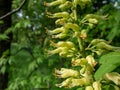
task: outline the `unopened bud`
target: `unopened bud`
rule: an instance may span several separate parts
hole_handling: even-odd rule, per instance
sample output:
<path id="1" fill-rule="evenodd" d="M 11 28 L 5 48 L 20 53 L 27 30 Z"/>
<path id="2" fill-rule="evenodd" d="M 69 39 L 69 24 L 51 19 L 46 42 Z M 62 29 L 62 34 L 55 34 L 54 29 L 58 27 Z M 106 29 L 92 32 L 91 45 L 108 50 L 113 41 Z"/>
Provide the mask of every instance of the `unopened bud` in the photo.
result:
<path id="1" fill-rule="evenodd" d="M 64 47 L 73 48 L 75 46 L 73 42 L 69 41 L 59 41 L 58 44 L 57 42 L 55 46 L 58 47 Z"/>
<path id="2" fill-rule="evenodd" d="M 53 35 L 53 38 L 61 38 L 59 39 L 64 38 L 68 35 L 65 33 L 59 33 L 61 34 Z"/>
<path id="3" fill-rule="evenodd" d="M 113 85 L 114 89 L 115 90 L 120 90 L 119 86 Z"/>
<path id="4" fill-rule="evenodd" d="M 91 29 L 95 26 L 91 23 L 88 24 L 90 29 Z"/>
<path id="5" fill-rule="evenodd" d="M 50 3 L 44 2 L 44 5 L 47 6 L 53 6 L 65 3 L 67 1 L 65 0 L 58 0 L 54 1 Z"/>
<path id="6" fill-rule="evenodd" d="M 114 47 L 104 42 L 99 42 L 101 43 L 96 44 L 96 47 L 102 49 L 110 51 L 114 51 Z"/>
<path id="7" fill-rule="evenodd" d="M 66 23 L 67 19 L 65 18 L 60 18 L 62 19 L 57 19 L 55 22 L 55 24 L 64 25 Z"/>
<path id="8" fill-rule="evenodd" d="M 72 2 L 68 1 L 66 1 L 66 2 L 60 5 L 59 7 L 62 11 L 63 10 L 70 8 L 72 6 Z"/>
<path id="9" fill-rule="evenodd" d="M 65 28 L 63 27 L 59 28 L 57 28 L 53 30 L 47 30 L 47 33 L 50 35 L 59 33 L 65 31 Z"/>
<path id="10" fill-rule="evenodd" d="M 70 23 L 66 23 L 64 27 L 67 29 L 71 29 L 75 32 L 78 32 L 80 28 L 77 24 Z"/>
<path id="11" fill-rule="evenodd" d="M 80 0 L 82 3 L 87 4 L 91 2 L 91 0 Z"/>
<path id="12" fill-rule="evenodd" d="M 60 47 L 54 50 L 48 51 L 48 54 L 52 55 L 53 54 L 60 53 L 63 49 L 63 47 Z"/>
<path id="13" fill-rule="evenodd" d="M 58 12 L 60 13 L 56 13 L 51 16 L 53 18 L 62 18 L 60 17 L 65 18 L 69 18 L 70 16 L 68 12 Z"/>
<path id="14" fill-rule="evenodd" d="M 89 18 L 88 21 L 89 23 L 96 24 L 98 23 L 98 20 L 94 18 Z"/>
<path id="15" fill-rule="evenodd" d="M 89 46 L 99 44 L 97 43 L 103 42 L 107 42 L 103 39 L 93 39 L 90 44 Z"/>

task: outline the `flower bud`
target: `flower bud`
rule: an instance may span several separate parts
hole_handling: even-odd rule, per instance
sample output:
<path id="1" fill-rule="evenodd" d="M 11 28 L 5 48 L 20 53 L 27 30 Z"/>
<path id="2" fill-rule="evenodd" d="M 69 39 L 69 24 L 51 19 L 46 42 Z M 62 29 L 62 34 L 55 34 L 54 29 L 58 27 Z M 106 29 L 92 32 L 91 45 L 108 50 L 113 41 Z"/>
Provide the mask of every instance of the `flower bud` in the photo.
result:
<path id="1" fill-rule="evenodd" d="M 103 55 L 101 54 L 105 51 L 101 49 L 99 49 L 94 51 L 98 56 Z"/>
<path id="2" fill-rule="evenodd" d="M 102 90 L 101 85 L 102 84 L 98 81 L 94 81 L 96 82 L 93 82 L 93 86 L 94 90 Z"/>
<path id="3" fill-rule="evenodd" d="M 60 53 L 63 49 L 63 47 L 60 47 L 54 50 L 48 51 L 48 54 L 53 54 Z"/>
<path id="4" fill-rule="evenodd" d="M 94 18 L 98 20 L 100 19 L 101 21 L 101 19 L 105 20 L 108 15 L 103 16 L 92 14 L 88 14 L 84 17 L 87 19 L 92 18 Z"/>
<path id="5" fill-rule="evenodd" d="M 107 42 L 103 39 L 93 39 L 90 44 L 89 47 L 92 45 L 96 45 L 98 43 L 103 42 Z"/>
<path id="6" fill-rule="evenodd" d="M 47 33 L 50 35 L 59 33 L 65 31 L 65 28 L 63 27 L 59 28 L 57 28 L 53 30 L 47 30 Z"/>
<path id="7" fill-rule="evenodd" d="M 80 28 L 77 24 L 70 23 L 66 23 L 64 27 L 67 29 L 71 29 L 75 32 L 78 32 Z"/>
<path id="8" fill-rule="evenodd" d="M 66 57 L 68 53 L 68 50 L 65 50 L 61 52 L 58 54 L 62 57 Z"/>
<path id="9" fill-rule="evenodd" d="M 88 63 L 87 65 L 83 65 L 81 71 L 80 69 L 80 74 L 85 77 L 90 77 L 92 74 L 94 70 L 93 69 Z"/>
<path id="10" fill-rule="evenodd" d="M 100 49 L 109 50 L 110 51 L 114 51 L 114 47 L 104 42 L 99 42 L 101 43 L 96 44 L 96 47 Z"/>
<path id="11" fill-rule="evenodd" d="M 89 62 L 84 58 L 80 58 L 82 59 L 75 59 L 77 60 L 73 59 L 72 58 L 71 64 L 72 62 L 72 66 L 82 66 L 87 64 Z"/>
<path id="12" fill-rule="evenodd" d="M 65 3 L 67 1 L 65 0 L 58 0 L 54 1 L 50 3 L 44 2 L 44 5 L 47 6 L 53 6 Z"/>
<path id="13" fill-rule="evenodd" d="M 73 53 L 69 53 L 65 56 L 68 57 L 73 57 L 75 55 Z"/>
<path id="14" fill-rule="evenodd" d="M 70 16 L 68 12 L 58 12 L 60 13 L 56 13 L 51 16 L 53 18 L 62 18 L 60 17 L 65 18 L 69 18 Z"/>
<path id="15" fill-rule="evenodd" d="M 113 84 L 114 90 L 120 90 L 120 88 L 118 86 L 114 85 Z"/>
<path id="16" fill-rule="evenodd" d="M 74 0 L 74 5 L 77 6 L 79 1 L 80 0 Z"/>
<path id="17" fill-rule="evenodd" d="M 62 11 L 63 10 L 70 8 L 72 6 L 72 2 L 68 1 L 66 1 L 66 2 L 60 5 L 59 7 Z"/>
<path id="18" fill-rule="evenodd" d="M 57 19 L 55 22 L 55 24 L 59 25 L 57 24 L 61 25 L 64 25 L 66 23 L 67 19 L 65 18 L 60 18 L 62 19 Z"/>
<path id="19" fill-rule="evenodd" d="M 59 70 L 55 69 L 55 76 L 61 78 L 74 77 L 75 77 L 79 76 L 79 72 L 71 69 L 61 68 L 61 70 Z"/>
<path id="20" fill-rule="evenodd" d="M 81 32 L 80 36 L 84 41 L 86 39 L 87 35 L 87 33 L 85 29 L 84 28 Z"/>
<path id="21" fill-rule="evenodd" d="M 66 42 L 64 41 L 60 41 L 54 45 L 57 47 L 64 47 L 66 44 Z"/>
<path id="22" fill-rule="evenodd" d="M 94 90 L 92 86 L 86 86 L 85 90 Z"/>
<path id="23" fill-rule="evenodd" d="M 116 85 L 120 85 L 120 74 L 116 72 L 112 72 L 110 73 L 106 73 L 104 76 L 104 78 L 105 80 L 114 82 Z"/>
<path id="24" fill-rule="evenodd" d="M 82 3 L 87 4 L 91 2 L 91 0 L 80 0 Z"/>
<path id="25" fill-rule="evenodd" d="M 63 83 L 57 84 L 56 85 L 56 86 L 61 88 L 62 87 L 68 87 L 69 83 L 70 83 L 72 78 L 67 78 L 67 79 L 62 82 Z"/>
<path id="26" fill-rule="evenodd" d="M 78 2 L 78 3 L 82 9 L 87 5 L 87 6 L 91 4 L 91 0 L 77 0 Z"/>
<path id="27" fill-rule="evenodd" d="M 94 26 L 92 23 L 88 23 L 90 29 L 92 29 Z"/>
<path id="28" fill-rule="evenodd" d="M 89 23 L 96 24 L 98 23 L 98 20 L 94 18 L 89 18 L 88 21 Z"/>
<path id="29" fill-rule="evenodd" d="M 52 38 L 61 38 L 59 39 L 64 38 L 68 35 L 65 33 L 59 33 L 61 34 L 53 35 Z"/>
<path id="30" fill-rule="evenodd" d="M 89 79 L 87 78 L 76 79 L 72 78 L 69 78 L 67 79 L 60 84 L 56 84 L 56 86 L 60 87 L 64 87 L 71 88 L 76 86 L 80 86 L 89 85 L 91 83 Z"/>
<path id="31" fill-rule="evenodd" d="M 56 47 L 64 47 L 73 48 L 75 46 L 74 43 L 73 43 L 70 41 L 59 41 L 56 45 Z"/>
<path id="32" fill-rule="evenodd" d="M 69 48 L 73 48 L 75 46 L 73 42 L 69 41 L 66 41 L 66 43 Z"/>
<path id="33" fill-rule="evenodd" d="M 94 68 L 97 63 L 93 57 L 92 55 L 88 55 L 86 58 L 89 64 Z"/>
<path id="34" fill-rule="evenodd" d="M 71 82 L 68 87 L 71 88 L 77 86 L 84 86 L 85 84 L 85 86 L 90 84 L 92 82 L 87 78 L 83 78 L 85 77 L 78 79 L 72 79 Z"/>

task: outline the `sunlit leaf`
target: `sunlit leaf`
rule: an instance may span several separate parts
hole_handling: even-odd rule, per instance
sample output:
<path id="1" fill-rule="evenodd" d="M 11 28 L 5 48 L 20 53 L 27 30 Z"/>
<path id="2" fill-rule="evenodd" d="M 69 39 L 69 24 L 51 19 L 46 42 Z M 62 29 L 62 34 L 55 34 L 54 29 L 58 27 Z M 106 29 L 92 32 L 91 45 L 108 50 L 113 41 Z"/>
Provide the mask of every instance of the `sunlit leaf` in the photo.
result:
<path id="1" fill-rule="evenodd" d="M 96 80 L 101 79 L 102 79 L 102 78 L 104 74 L 112 71 L 118 67 L 119 65 L 120 67 L 120 53 L 116 52 L 111 52 L 111 53 L 104 55 L 100 58 L 100 64 L 101 64 L 97 71 L 96 71 L 94 76 Z"/>

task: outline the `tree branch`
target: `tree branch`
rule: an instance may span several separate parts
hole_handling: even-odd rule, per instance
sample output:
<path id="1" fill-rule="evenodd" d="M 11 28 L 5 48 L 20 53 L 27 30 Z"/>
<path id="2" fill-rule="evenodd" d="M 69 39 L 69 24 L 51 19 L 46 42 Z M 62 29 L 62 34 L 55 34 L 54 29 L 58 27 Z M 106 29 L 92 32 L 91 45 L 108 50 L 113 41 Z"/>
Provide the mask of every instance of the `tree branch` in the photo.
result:
<path id="1" fill-rule="evenodd" d="M 9 16 L 19 11 L 24 5 L 27 0 L 23 0 L 18 8 L 11 11 L 4 15 L 0 17 L 0 21 L 1 20 L 7 17 L 8 16 Z"/>

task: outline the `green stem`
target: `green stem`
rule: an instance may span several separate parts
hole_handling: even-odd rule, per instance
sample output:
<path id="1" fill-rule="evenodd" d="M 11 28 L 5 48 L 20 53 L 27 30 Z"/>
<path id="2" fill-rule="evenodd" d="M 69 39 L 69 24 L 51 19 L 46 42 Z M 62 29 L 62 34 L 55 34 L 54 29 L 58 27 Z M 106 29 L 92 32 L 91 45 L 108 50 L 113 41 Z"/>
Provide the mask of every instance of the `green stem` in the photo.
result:
<path id="1" fill-rule="evenodd" d="M 77 19 L 77 10 L 76 12 L 77 5 L 75 4 L 75 0 L 74 0 L 73 7 L 73 12 L 75 22 Z"/>
<path id="2" fill-rule="evenodd" d="M 83 45 L 82 40 L 80 37 L 77 37 L 79 45 L 80 50 L 82 53 L 83 49 Z"/>
<path id="3" fill-rule="evenodd" d="M 73 11 L 74 15 L 74 19 L 76 22 L 77 18 L 77 13 L 75 7 Z"/>

